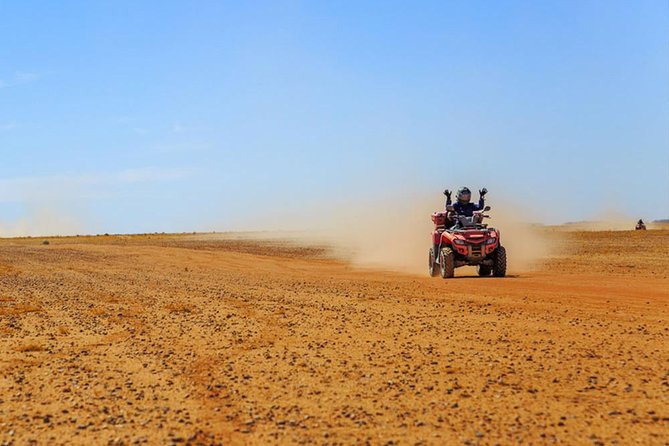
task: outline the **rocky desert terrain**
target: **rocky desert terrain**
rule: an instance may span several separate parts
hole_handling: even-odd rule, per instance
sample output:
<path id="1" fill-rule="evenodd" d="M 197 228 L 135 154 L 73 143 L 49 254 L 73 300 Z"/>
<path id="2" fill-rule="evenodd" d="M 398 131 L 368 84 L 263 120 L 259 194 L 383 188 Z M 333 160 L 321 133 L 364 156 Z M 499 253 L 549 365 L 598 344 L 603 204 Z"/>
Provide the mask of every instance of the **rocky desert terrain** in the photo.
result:
<path id="1" fill-rule="evenodd" d="M 326 250 L 274 241 L 186 235 L 150 235 L 53 238 L 0 240 L 0 445 L 57 444 L 156 444 L 489 445 L 500 444 L 669 445 L 669 229 L 640 232 L 550 232 L 560 251 L 530 272 L 512 272 L 508 278 L 480 278 L 461 268 L 451 280 L 357 268 L 329 256 Z"/>

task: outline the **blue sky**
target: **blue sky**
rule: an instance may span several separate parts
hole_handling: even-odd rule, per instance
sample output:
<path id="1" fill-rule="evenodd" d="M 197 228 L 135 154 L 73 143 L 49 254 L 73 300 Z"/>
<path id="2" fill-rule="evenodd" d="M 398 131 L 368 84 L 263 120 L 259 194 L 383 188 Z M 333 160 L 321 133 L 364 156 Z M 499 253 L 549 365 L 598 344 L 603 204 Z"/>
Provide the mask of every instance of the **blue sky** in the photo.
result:
<path id="1" fill-rule="evenodd" d="M 223 1 L 3 2 L 0 6 L 0 153 L 0 228 L 44 214 L 71 216 L 87 232 L 177 231 L 257 227 L 261 213 L 328 202 L 366 199 L 390 202 L 408 189 L 430 196 L 439 207 L 443 187 L 488 186 L 491 202 L 502 197 L 541 209 L 536 218 L 551 222 L 587 219 L 614 208 L 631 217 L 668 218 L 669 212 L 669 6 L 658 1 L 530 1 L 338 2 L 308 1 L 227 2 Z"/>

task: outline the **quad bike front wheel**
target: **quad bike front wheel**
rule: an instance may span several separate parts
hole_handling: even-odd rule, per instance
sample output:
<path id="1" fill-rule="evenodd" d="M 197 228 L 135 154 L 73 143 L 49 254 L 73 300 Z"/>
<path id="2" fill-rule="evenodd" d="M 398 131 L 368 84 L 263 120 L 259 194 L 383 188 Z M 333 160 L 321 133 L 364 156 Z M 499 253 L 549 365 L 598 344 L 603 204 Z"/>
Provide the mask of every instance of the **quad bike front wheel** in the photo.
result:
<path id="1" fill-rule="evenodd" d="M 435 254 L 433 248 L 430 248 L 429 252 L 429 256 L 428 263 L 429 270 L 428 270 L 430 277 L 436 277 L 438 273 Z"/>
<path id="2" fill-rule="evenodd" d="M 441 249 L 440 256 L 440 276 L 445 279 L 454 277 L 455 263 L 455 255 L 450 247 L 446 247 Z"/>
<path id="3" fill-rule="evenodd" d="M 499 246 L 493 254 L 493 263 L 492 272 L 495 277 L 503 277 L 506 275 L 507 263 L 507 259 L 505 247 Z"/>

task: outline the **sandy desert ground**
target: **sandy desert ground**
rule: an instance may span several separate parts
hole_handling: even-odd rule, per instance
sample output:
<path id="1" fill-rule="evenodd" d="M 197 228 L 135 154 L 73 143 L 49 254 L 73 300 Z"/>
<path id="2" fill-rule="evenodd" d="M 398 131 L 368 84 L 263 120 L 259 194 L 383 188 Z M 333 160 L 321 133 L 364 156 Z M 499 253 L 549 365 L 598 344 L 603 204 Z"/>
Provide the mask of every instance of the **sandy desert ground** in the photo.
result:
<path id="1" fill-rule="evenodd" d="M 514 273 L 503 279 L 475 277 L 461 269 L 452 280 L 355 268 L 325 255 L 320 248 L 297 247 L 276 242 L 162 235 L 53 238 L 47 246 L 39 239 L 0 240 L 0 444 L 380 444 L 507 445 L 511 444 L 668 445 L 669 436 L 669 229 L 643 232 L 552 232 L 561 251 L 532 272 Z"/>

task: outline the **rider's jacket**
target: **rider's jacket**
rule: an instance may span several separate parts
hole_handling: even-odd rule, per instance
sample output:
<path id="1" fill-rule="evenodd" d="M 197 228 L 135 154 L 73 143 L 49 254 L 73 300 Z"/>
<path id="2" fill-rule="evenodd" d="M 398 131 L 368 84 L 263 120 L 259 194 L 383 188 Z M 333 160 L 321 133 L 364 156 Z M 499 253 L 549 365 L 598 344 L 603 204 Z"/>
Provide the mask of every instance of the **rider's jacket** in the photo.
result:
<path id="1" fill-rule="evenodd" d="M 464 204 L 459 203 L 461 202 L 456 202 L 453 206 L 457 215 L 462 215 L 470 217 L 473 216 L 473 212 L 482 210 L 485 206 L 484 199 L 482 196 L 479 200 L 478 204 L 472 203 L 471 202 Z M 451 200 L 447 198 L 446 202 L 446 206 L 451 205 Z"/>

